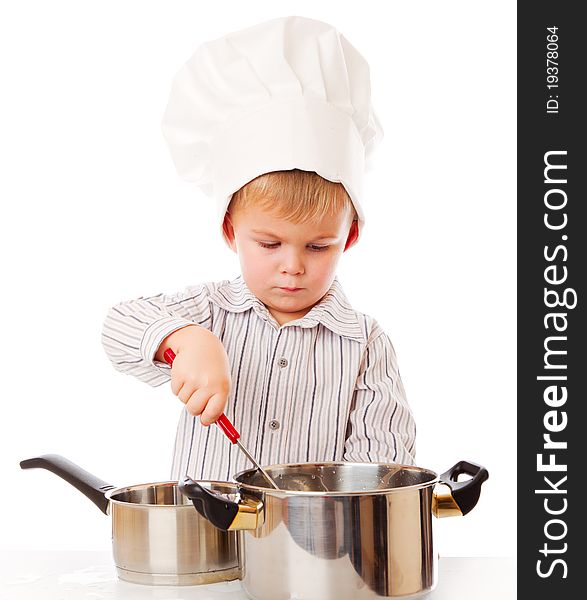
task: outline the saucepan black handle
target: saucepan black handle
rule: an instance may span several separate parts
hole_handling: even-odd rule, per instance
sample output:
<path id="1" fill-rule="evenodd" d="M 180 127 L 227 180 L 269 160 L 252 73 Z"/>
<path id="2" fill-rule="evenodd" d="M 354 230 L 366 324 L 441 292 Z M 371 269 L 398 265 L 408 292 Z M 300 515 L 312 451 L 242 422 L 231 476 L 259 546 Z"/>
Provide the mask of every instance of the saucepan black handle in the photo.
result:
<path id="1" fill-rule="evenodd" d="M 116 487 L 100 479 L 62 456 L 54 454 L 48 454 L 37 457 L 21 461 L 19 466 L 23 469 L 38 468 L 42 468 L 52 472 L 62 478 L 89 498 L 104 514 L 108 514 L 109 499 L 105 496 L 107 492 Z"/>
<path id="2" fill-rule="evenodd" d="M 208 490 L 198 483 L 186 475 L 179 483 L 179 488 L 182 493 L 191 500 L 197 511 L 213 525 L 219 529 L 226 531 L 233 522 L 239 510 L 238 503 L 231 501 L 216 493 Z"/>
<path id="3" fill-rule="evenodd" d="M 466 461 L 460 461 L 448 470 L 440 475 L 439 480 L 450 487 L 453 498 L 458 505 L 463 515 L 471 511 L 477 503 L 480 495 L 481 487 L 482 483 L 488 479 L 489 475 L 487 469 L 480 465 Z M 471 479 L 459 482 L 457 477 L 462 473 L 470 475 Z"/>

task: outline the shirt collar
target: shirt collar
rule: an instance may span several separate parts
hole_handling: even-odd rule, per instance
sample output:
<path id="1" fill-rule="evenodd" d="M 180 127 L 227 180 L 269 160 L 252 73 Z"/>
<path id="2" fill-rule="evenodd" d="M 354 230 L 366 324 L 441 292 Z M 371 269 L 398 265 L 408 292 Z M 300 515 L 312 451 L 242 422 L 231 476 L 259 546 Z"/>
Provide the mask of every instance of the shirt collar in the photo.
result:
<path id="1" fill-rule="evenodd" d="M 366 342 L 366 337 L 356 312 L 352 307 L 347 299 L 337 278 L 335 278 L 330 288 L 321 301 L 316 305 L 303 317 L 287 323 L 282 327 L 295 326 L 310 328 L 322 324 L 334 333 L 361 342 Z M 244 312 L 252 308 L 259 317 L 279 328 L 278 324 L 261 301 L 247 287 L 241 275 L 234 280 L 225 282 L 209 295 L 209 300 L 224 310 L 235 313 Z"/>

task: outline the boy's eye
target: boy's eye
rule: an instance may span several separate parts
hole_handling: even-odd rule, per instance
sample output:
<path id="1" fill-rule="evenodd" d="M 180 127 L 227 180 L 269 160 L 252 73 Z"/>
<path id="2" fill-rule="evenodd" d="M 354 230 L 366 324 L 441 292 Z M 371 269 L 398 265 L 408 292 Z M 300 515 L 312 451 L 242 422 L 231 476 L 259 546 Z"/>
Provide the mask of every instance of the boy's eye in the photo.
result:
<path id="1" fill-rule="evenodd" d="M 268 242 L 258 241 L 259 246 L 266 249 L 276 249 L 280 246 L 280 242 Z M 318 252 L 326 250 L 330 246 L 326 245 L 309 244 L 307 247 L 313 251 Z"/>

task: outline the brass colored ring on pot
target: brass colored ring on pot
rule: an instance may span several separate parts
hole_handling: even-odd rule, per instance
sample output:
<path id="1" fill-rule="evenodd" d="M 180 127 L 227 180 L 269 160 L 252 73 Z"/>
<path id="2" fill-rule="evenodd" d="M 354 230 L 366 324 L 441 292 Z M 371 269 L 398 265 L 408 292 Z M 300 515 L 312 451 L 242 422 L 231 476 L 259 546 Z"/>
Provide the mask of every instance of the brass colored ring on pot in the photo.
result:
<path id="1" fill-rule="evenodd" d="M 432 514 L 437 518 L 457 516 L 462 516 L 463 514 L 460 508 L 456 502 L 448 485 L 439 482 L 435 487 L 432 498 Z"/>

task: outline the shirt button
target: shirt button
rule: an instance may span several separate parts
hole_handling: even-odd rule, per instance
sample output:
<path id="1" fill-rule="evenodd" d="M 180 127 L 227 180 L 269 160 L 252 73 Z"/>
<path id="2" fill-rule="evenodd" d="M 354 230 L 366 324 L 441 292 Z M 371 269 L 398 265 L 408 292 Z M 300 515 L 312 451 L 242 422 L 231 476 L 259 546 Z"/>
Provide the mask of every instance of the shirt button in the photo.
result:
<path id="1" fill-rule="evenodd" d="M 269 428 L 273 430 L 275 430 L 279 429 L 280 425 L 279 421 L 272 419 L 269 423 Z"/>
<path id="2" fill-rule="evenodd" d="M 287 366 L 288 364 L 288 363 L 287 359 L 283 358 L 280 358 L 278 362 L 278 365 L 283 368 Z"/>

